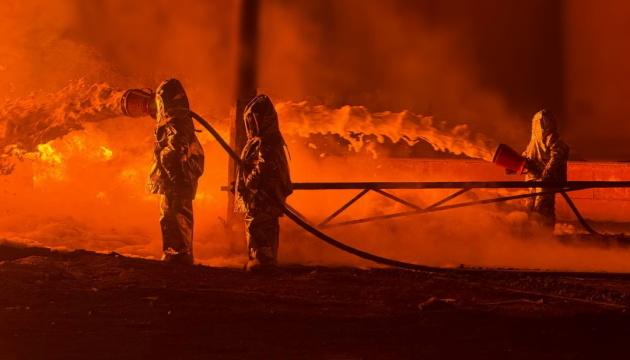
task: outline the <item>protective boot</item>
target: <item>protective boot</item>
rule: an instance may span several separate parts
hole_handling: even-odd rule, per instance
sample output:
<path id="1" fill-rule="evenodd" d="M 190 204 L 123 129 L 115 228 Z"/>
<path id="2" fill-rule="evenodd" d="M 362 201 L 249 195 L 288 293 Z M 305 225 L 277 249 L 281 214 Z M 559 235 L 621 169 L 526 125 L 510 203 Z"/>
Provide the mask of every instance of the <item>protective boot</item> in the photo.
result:
<path id="1" fill-rule="evenodd" d="M 277 263 L 278 246 L 279 238 L 279 222 L 278 217 L 270 216 L 266 213 L 257 213 L 255 214 L 246 214 L 245 219 L 249 261 L 246 265 L 246 270 L 251 271 L 259 269 L 267 269 L 276 267 Z"/>
<path id="2" fill-rule="evenodd" d="M 171 253 L 165 252 L 163 255 L 161 260 L 165 262 L 176 264 L 187 265 L 193 265 L 194 263 L 193 256 L 189 253 Z"/>
<path id="3" fill-rule="evenodd" d="M 186 264 L 193 265 L 193 224 L 192 199 L 183 197 L 176 194 L 166 194 L 162 195 L 160 224 L 162 232 L 163 250 L 163 255 L 162 260 L 171 263 Z"/>

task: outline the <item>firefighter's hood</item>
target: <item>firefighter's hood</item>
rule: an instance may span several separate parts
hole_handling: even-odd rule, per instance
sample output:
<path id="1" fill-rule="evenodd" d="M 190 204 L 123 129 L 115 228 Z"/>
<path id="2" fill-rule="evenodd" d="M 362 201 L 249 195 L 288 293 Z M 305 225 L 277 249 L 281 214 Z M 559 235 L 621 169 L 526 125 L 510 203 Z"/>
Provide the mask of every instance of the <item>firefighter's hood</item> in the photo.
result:
<path id="1" fill-rule="evenodd" d="M 167 116 L 171 116 L 180 111 L 189 111 L 189 102 L 185 91 L 179 80 L 175 79 L 169 79 L 162 82 L 156 90 L 156 97 L 157 111 L 158 115 Z"/>
<path id="2" fill-rule="evenodd" d="M 246 106 L 244 110 L 244 122 L 248 137 L 264 137 L 268 135 L 279 133 L 279 125 L 276 111 L 270 99 L 265 95 L 256 95 Z"/>

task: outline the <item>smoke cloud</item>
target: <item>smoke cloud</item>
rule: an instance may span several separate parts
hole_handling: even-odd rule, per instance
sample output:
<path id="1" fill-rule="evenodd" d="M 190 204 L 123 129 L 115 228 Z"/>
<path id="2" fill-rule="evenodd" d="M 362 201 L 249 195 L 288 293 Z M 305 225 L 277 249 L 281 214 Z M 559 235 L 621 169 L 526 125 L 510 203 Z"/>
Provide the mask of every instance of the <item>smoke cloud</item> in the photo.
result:
<path id="1" fill-rule="evenodd" d="M 161 246 L 158 224 L 158 199 L 144 192 L 153 143 L 153 121 L 149 118 L 120 118 L 114 105 L 119 89 L 156 86 L 164 78 L 177 77 L 185 84 L 194 110 L 210 119 L 225 136 L 233 100 L 237 1 L 128 1 L 118 0 L 98 1 L 60 0 L 45 2 L 8 0 L 0 18 L 0 86 L 5 90 L 0 120 L 2 155 L 22 153 L 22 161 L 11 161 L 12 175 L 0 177 L 0 237 L 49 246 L 110 251 L 159 258 Z M 259 90 L 270 94 L 276 103 L 292 154 L 291 168 L 294 181 L 352 181 L 469 180 L 474 174 L 446 174 L 415 169 L 409 164 L 388 162 L 387 158 L 348 153 L 346 158 L 321 157 L 313 149 L 311 133 L 331 133 L 349 141 L 355 150 L 366 144 L 356 140 L 356 134 L 409 143 L 424 139 L 437 149 L 488 159 L 495 138 L 518 147 L 526 142 L 526 123 L 502 93 L 486 85 L 466 44 L 466 34 L 413 15 L 397 2 L 329 1 L 269 1 L 262 2 Z M 628 252 L 567 247 L 536 233 L 529 236 L 514 234 L 513 224 L 526 224 L 523 213 L 488 207 L 483 211 L 464 211 L 333 231 L 334 235 L 359 247 L 391 257 L 437 265 L 460 264 L 587 269 L 626 269 Z M 224 225 L 227 196 L 218 189 L 227 182 L 227 157 L 206 133 L 200 136 L 206 152 L 206 168 L 195 204 L 195 254 L 202 263 L 237 265 L 243 260 L 245 244 L 241 233 Z M 281 261 L 366 265 L 319 244 L 284 220 Z M 289 201 L 312 219 L 318 219 L 353 194 L 345 192 L 332 194 L 294 194 Z M 401 208 L 372 194 L 351 215 L 375 215 Z M 423 196 L 405 195 L 420 204 L 434 201 L 443 193 Z"/>

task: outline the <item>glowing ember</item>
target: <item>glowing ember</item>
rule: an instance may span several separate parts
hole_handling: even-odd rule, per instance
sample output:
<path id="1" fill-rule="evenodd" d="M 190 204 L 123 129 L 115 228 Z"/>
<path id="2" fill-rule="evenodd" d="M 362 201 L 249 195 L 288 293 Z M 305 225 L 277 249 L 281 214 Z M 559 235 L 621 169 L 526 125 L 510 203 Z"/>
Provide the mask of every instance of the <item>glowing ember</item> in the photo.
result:
<path id="1" fill-rule="evenodd" d="M 100 146 L 101 154 L 104 160 L 111 160 L 113 156 L 113 151 L 107 147 L 105 146 Z"/>
<path id="2" fill-rule="evenodd" d="M 41 144 L 36 147 L 39 153 L 39 157 L 42 161 L 47 162 L 53 164 L 61 164 L 62 160 L 61 154 L 56 151 L 50 144 Z"/>

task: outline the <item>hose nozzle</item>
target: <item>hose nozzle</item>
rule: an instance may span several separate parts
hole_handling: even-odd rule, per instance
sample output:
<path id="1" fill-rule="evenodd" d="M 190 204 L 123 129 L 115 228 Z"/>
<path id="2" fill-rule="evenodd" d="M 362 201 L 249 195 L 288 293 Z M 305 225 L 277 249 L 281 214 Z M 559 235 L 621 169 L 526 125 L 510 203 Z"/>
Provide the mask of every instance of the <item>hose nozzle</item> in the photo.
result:
<path id="1" fill-rule="evenodd" d="M 124 115 L 134 117 L 150 116 L 154 118 L 156 117 L 157 109 L 155 98 L 155 93 L 149 89 L 129 89 L 123 93 L 121 100 L 121 108 Z"/>

